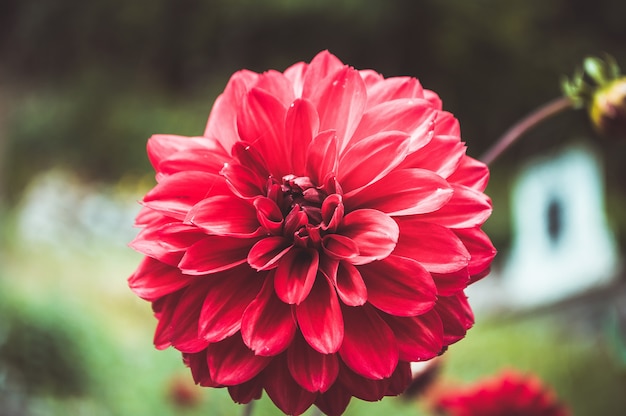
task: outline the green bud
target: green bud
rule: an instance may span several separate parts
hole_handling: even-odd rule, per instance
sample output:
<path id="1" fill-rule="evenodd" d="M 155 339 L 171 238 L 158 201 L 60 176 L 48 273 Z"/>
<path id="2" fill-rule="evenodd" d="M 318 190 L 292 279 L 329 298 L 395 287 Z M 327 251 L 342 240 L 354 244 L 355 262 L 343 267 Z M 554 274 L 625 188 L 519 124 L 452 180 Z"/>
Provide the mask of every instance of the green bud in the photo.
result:
<path id="1" fill-rule="evenodd" d="M 597 132 L 606 136 L 626 138 L 626 77 L 620 76 L 620 70 L 615 60 L 607 54 L 603 59 L 592 57 L 585 58 L 582 69 L 577 68 L 572 78 L 564 78 L 561 83 L 561 87 L 565 96 L 569 98 L 574 108 L 586 108 L 592 123 Z"/>

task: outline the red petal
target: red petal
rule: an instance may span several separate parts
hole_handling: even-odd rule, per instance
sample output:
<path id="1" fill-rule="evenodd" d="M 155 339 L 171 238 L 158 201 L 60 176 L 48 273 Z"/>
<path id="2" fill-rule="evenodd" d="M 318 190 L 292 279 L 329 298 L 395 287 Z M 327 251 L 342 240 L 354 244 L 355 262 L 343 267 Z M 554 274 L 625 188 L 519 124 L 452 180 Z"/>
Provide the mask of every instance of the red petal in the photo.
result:
<path id="1" fill-rule="evenodd" d="M 468 329 L 472 327 L 474 322 L 474 316 L 471 308 L 464 293 L 461 292 L 456 295 L 447 297 L 439 297 L 436 305 L 435 310 L 439 315 L 443 324 L 444 336 L 444 344 L 448 345 L 456 342 L 464 337 Z"/>
<path id="2" fill-rule="evenodd" d="M 411 149 L 414 151 L 422 147 L 428 143 L 432 136 L 428 134 L 432 127 L 432 122 L 435 117 L 435 111 L 427 101 L 419 98 L 406 98 L 384 102 L 374 107 L 369 108 L 364 114 L 356 131 L 350 141 L 348 148 L 376 132 L 389 132 L 393 131 L 405 133 L 411 137 Z"/>
<path id="3" fill-rule="evenodd" d="M 423 98 L 423 88 L 417 79 L 412 77 L 406 77 L 392 77 L 385 79 L 378 80 L 373 85 L 369 86 L 367 91 L 368 95 L 368 107 L 372 107 L 379 104 L 403 98 Z"/>
<path id="4" fill-rule="evenodd" d="M 310 98 L 312 102 L 317 108 L 320 119 L 320 131 L 336 129 L 340 153 L 356 128 L 364 110 L 367 96 L 364 83 L 358 71 L 346 66 L 334 75 L 324 80 Z"/>
<path id="5" fill-rule="evenodd" d="M 141 231 L 129 245 L 134 250 L 172 266 L 178 265 L 186 250 L 196 242 L 205 237 L 205 234 L 195 227 L 179 223 L 168 223 L 163 225 L 154 227 L 151 226 Z"/>
<path id="6" fill-rule="evenodd" d="M 323 80 L 330 76 L 335 74 L 345 66 L 339 59 L 327 51 L 325 50 L 317 54 L 305 68 L 303 83 L 302 97 L 308 97 L 318 90 Z"/>
<path id="7" fill-rule="evenodd" d="M 257 79 L 259 75 L 253 72 L 246 70 L 241 70 L 232 75 L 224 91 L 216 100 L 210 113 L 205 131 L 204 136 L 218 139 L 225 149 L 230 150 L 239 139 L 237 128 L 237 112 L 246 93 Z"/>
<path id="8" fill-rule="evenodd" d="M 354 264 L 364 264 L 387 257 L 394 249 L 398 240 L 399 230 L 398 226 L 394 220 L 382 212 L 371 209 L 360 209 L 347 214 L 339 228 L 338 233 L 353 240 L 356 244 L 360 254 L 349 261 Z"/>
<path id="9" fill-rule="evenodd" d="M 205 172 L 191 171 L 185 171 L 164 177 L 155 187 L 146 194 L 143 200 L 145 205 L 150 208 L 177 219 L 183 220 L 191 208 L 197 203 L 203 199 L 211 192 L 212 195 L 227 195 L 231 193 L 226 184 L 225 180 L 221 176 Z"/>
<path id="10" fill-rule="evenodd" d="M 271 362 L 271 358 L 255 355 L 243 342 L 239 334 L 235 335 L 217 343 L 211 344 L 207 347 L 207 362 L 212 379 L 218 383 L 226 386 L 230 386 L 240 384 L 250 380 L 258 374 Z"/>
<path id="11" fill-rule="evenodd" d="M 359 307 L 348 307 L 342 308 L 345 325 L 344 339 L 339 352 L 344 363 L 357 374 L 367 378 L 377 380 L 391 376 L 397 365 L 399 354 L 396 339 L 391 329 L 372 307 L 367 305 Z"/>
<path id="12" fill-rule="evenodd" d="M 486 233 L 478 228 L 471 228 L 473 229 L 454 230 L 455 234 L 459 237 L 469 252 L 471 257 L 468 267 L 469 276 L 480 274 L 489 267 L 497 252 Z"/>
<path id="13" fill-rule="evenodd" d="M 260 240 L 250 249 L 247 258 L 248 263 L 254 268 L 258 270 L 268 270 L 277 267 L 278 262 L 292 247 L 292 242 L 283 237 L 277 236 L 271 236 Z"/>
<path id="14" fill-rule="evenodd" d="M 354 210 L 360 208 L 366 208 L 375 209 L 392 216 L 421 214 L 435 211 L 441 208 L 452 196 L 452 191 L 447 181 L 434 173 L 423 169 L 412 168 L 393 171 L 378 181 L 350 195 L 345 195 L 345 204 L 348 210 Z"/>
<path id="15" fill-rule="evenodd" d="M 313 249 L 304 249 L 296 248 L 285 254 L 278 264 L 276 271 L 274 284 L 276 293 L 283 302 L 290 304 L 300 304 L 307 297 L 313 286 L 317 273 L 319 261 L 319 255 L 317 251 Z"/>
<path id="16" fill-rule="evenodd" d="M 431 222 L 451 228 L 468 228 L 482 225 L 490 215 L 492 211 L 491 200 L 483 193 L 462 185 L 452 184 L 453 193 L 452 197 L 446 204 L 436 211 L 426 214 L 422 217 L 424 221 Z"/>
<path id="17" fill-rule="evenodd" d="M 301 333 L 311 347 L 321 353 L 328 354 L 336 352 L 341 345 L 344 335 L 344 323 L 338 299 L 334 290 L 327 280 L 323 277 L 319 275 L 309 295 L 301 304 L 296 307 L 295 313 Z"/>
<path id="18" fill-rule="evenodd" d="M 411 370 L 410 363 L 405 361 L 400 361 L 396 369 L 390 379 L 390 382 L 387 389 L 385 393 L 386 396 L 396 396 L 402 394 L 411 383 L 412 381 L 412 374 Z"/>
<path id="19" fill-rule="evenodd" d="M 193 275 L 197 275 L 210 274 L 229 269 L 245 262 L 251 247 L 256 241 L 255 239 L 247 239 L 217 236 L 209 236 L 194 244 L 188 249 L 178 266 L 183 273 Z"/>
<path id="20" fill-rule="evenodd" d="M 349 306 L 361 306 L 367 301 L 368 295 L 367 289 L 359 270 L 353 265 L 345 261 L 340 261 L 336 273 L 336 281 L 335 281 L 337 292 L 343 303 Z"/>
<path id="21" fill-rule="evenodd" d="M 374 380 L 369 378 L 365 378 L 356 374 L 344 365 L 340 367 L 339 381 L 351 395 L 365 401 L 378 401 L 382 399 L 388 389 L 390 382 L 389 378 L 378 379 Z"/>
<path id="22" fill-rule="evenodd" d="M 190 284 L 194 279 L 193 277 L 185 276 L 176 268 L 160 262 L 149 257 L 145 257 L 140 264 L 135 272 L 128 279 L 129 286 L 134 293 L 140 297 L 146 300 L 152 301 L 176 291 Z"/>
<path id="23" fill-rule="evenodd" d="M 318 394 L 314 404 L 325 414 L 329 416 L 341 416 L 345 411 L 353 395 L 337 381 L 327 391 L 322 394 Z"/>
<path id="24" fill-rule="evenodd" d="M 214 138 L 200 137 L 189 137 L 174 135 L 167 135 L 159 134 L 153 136 L 148 140 L 147 147 L 147 152 L 149 160 L 157 172 L 163 172 L 164 163 L 171 163 L 166 161 L 178 160 L 183 161 L 183 159 L 178 157 L 178 153 L 197 152 L 204 155 L 207 150 L 214 154 L 213 159 L 218 160 L 223 156 L 227 156 L 227 154 L 222 146 Z M 187 167 L 179 170 L 196 170 L 191 168 Z M 174 169 L 170 172 L 165 168 L 165 173 L 173 173 Z M 214 163 L 212 160 L 207 162 Z"/>
<path id="25" fill-rule="evenodd" d="M 487 186 L 489 178 L 489 169 L 485 164 L 466 155 L 461 161 L 460 165 L 454 173 L 448 177 L 448 181 L 464 185 L 482 192 Z"/>
<path id="26" fill-rule="evenodd" d="M 234 163 L 232 164 L 225 164 L 219 173 L 225 178 L 232 192 L 241 198 L 253 198 L 264 194 L 264 187 L 266 179 L 258 176 L 258 174 L 251 169 L 245 166 Z"/>
<path id="27" fill-rule="evenodd" d="M 323 201 L 321 210 L 322 212 L 322 220 L 321 229 L 332 232 L 336 231 L 337 228 L 343 219 L 345 213 L 345 209 L 343 203 L 343 198 L 337 194 L 331 194 Z"/>
<path id="28" fill-rule="evenodd" d="M 408 153 L 410 142 L 410 136 L 403 132 L 393 131 L 389 132 L 385 131 L 370 136 L 349 147 L 339 160 L 337 178 L 346 193 L 367 185 L 383 177 L 402 162 Z"/>
<path id="29" fill-rule="evenodd" d="M 292 103 L 287 112 L 286 121 L 286 143 L 291 144 L 291 159 L 293 163 L 293 173 L 297 176 L 306 176 L 305 164 L 310 143 L 317 134 L 319 129 L 319 117 L 315 108 L 312 103 L 304 99 L 297 99 Z"/>
<path id="30" fill-rule="evenodd" d="M 434 135 L 444 135 L 460 137 L 461 132 L 460 129 L 460 125 L 458 121 L 454 116 L 454 115 L 446 111 L 438 111 L 437 117 L 434 128 Z M 442 101 L 438 100 L 439 104 Z"/>
<path id="31" fill-rule="evenodd" d="M 202 280 L 196 280 L 196 282 L 188 287 L 182 294 L 176 306 L 176 309 L 170 322 L 171 330 L 170 335 L 172 345 L 181 352 L 195 353 L 204 349 L 210 344 L 199 336 L 199 318 L 202 305 L 208 289 L 206 281 Z"/>
<path id="32" fill-rule="evenodd" d="M 235 403 L 243 404 L 248 403 L 253 400 L 257 400 L 261 398 L 263 389 L 263 380 L 262 376 L 257 376 L 252 379 L 244 383 L 227 387 L 228 391 L 232 399 Z"/>
<path id="33" fill-rule="evenodd" d="M 273 278 L 267 277 L 262 289 L 246 309 L 241 320 L 241 332 L 244 343 L 258 355 L 267 356 L 274 356 L 286 349 L 291 342 L 296 330 L 295 321 L 291 312 L 291 307 L 278 299 L 274 292 Z"/>
<path id="34" fill-rule="evenodd" d="M 206 360 L 206 351 L 204 350 L 197 353 L 183 353 L 183 363 L 190 368 L 195 383 L 204 387 L 219 387 L 218 383 L 211 379 Z"/>
<path id="35" fill-rule="evenodd" d="M 456 170 L 465 154 L 465 146 L 457 136 L 435 136 L 432 140 L 421 149 L 407 156 L 400 166 L 402 168 L 419 168 L 431 171 L 444 178 L 448 177 Z"/>
<path id="36" fill-rule="evenodd" d="M 470 277 L 467 266 L 457 271 L 450 273 L 432 273 L 433 279 L 437 287 L 437 293 L 441 296 L 449 296 L 457 293 L 465 289 L 470 283 Z"/>
<path id="37" fill-rule="evenodd" d="M 350 259 L 356 257 L 359 253 L 359 249 L 356 243 L 349 238 L 338 234 L 328 234 L 322 238 L 322 246 L 325 254 L 334 259 Z"/>
<path id="38" fill-rule="evenodd" d="M 268 70 L 260 75 L 255 84 L 255 88 L 263 90 L 279 100 L 282 103 L 286 106 L 293 102 L 295 98 L 293 89 L 290 81 L 281 72 L 274 70 Z"/>
<path id="39" fill-rule="evenodd" d="M 177 304 L 184 289 L 165 296 L 153 303 L 153 308 L 158 319 L 158 323 L 155 332 L 153 341 L 156 348 L 160 350 L 163 350 L 171 346 L 171 335 L 173 328 L 171 324 L 171 320 Z"/>
<path id="40" fill-rule="evenodd" d="M 199 336 L 209 342 L 217 342 L 233 335 L 240 329 L 243 314 L 246 309 L 255 298 L 261 289 L 265 277 L 245 264 L 206 278 L 209 286 L 203 304 L 199 319 Z"/>
<path id="41" fill-rule="evenodd" d="M 336 354 L 322 354 L 311 348 L 307 343 L 299 334 L 287 351 L 287 360 L 289 371 L 298 384 L 307 390 L 313 392 L 324 392 L 328 390 L 336 380 L 339 370 L 339 362 Z"/>
<path id="42" fill-rule="evenodd" d="M 291 172 L 291 159 L 285 144 L 285 125 L 286 107 L 272 95 L 260 89 L 253 88 L 244 100 L 237 116 L 237 127 L 241 140 L 254 144 L 263 157 L 270 173 L 279 178 Z"/>
<path id="43" fill-rule="evenodd" d="M 312 140 L 307 150 L 307 157 L 305 167 L 307 175 L 317 184 L 322 184 L 327 174 L 332 172 L 336 172 L 337 162 L 337 138 L 335 130 L 328 130 L 320 133 Z"/>
<path id="44" fill-rule="evenodd" d="M 440 273 L 450 273 L 460 270 L 468 265 L 471 256 L 460 239 L 449 229 L 439 225 L 419 221 L 414 218 L 400 217 L 397 220 L 401 231 L 399 241 L 393 254 L 414 259 L 421 263 L 429 272 Z"/>
<path id="45" fill-rule="evenodd" d="M 368 301 L 377 308 L 392 315 L 403 316 L 412 316 L 422 314 L 430 310 L 434 306 L 437 296 L 435 284 L 430 274 L 416 261 L 408 258 L 392 255 L 383 260 L 358 267 L 367 288 Z"/>
<path id="46" fill-rule="evenodd" d="M 444 333 L 441 319 L 439 315 L 436 311 L 432 310 L 422 315 L 414 317 L 397 317 L 389 315 L 383 315 L 383 317 L 393 332 L 398 344 L 400 360 L 414 362 L 428 360 L 440 354 L 444 345 L 443 340 Z"/>
<path id="47" fill-rule="evenodd" d="M 220 146 L 219 149 L 197 148 L 178 152 L 164 160 L 159 164 L 158 169 L 159 173 L 170 174 L 185 171 L 201 171 L 213 173 L 218 173 L 226 162 L 228 162 L 231 158 Z M 208 141 L 210 139 L 203 138 Z"/>
<path id="48" fill-rule="evenodd" d="M 283 357 L 277 357 L 265 371 L 265 389 L 272 402 L 284 413 L 290 415 L 300 415 L 306 411 L 313 403 L 317 394 L 304 389 L 294 380 L 289 371 L 288 365 Z"/>
<path id="49" fill-rule="evenodd" d="M 253 237 L 257 235 L 261 232 L 259 223 L 256 217 L 256 210 L 252 203 L 234 196 L 219 195 L 207 198 L 195 205 L 189 212 L 185 221 L 194 225 L 204 230 L 208 233 L 215 235 L 231 237 Z"/>
<path id="50" fill-rule="evenodd" d="M 265 228 L 266 231 L 272 234 L 279 234 L 282 232 L 284 220 L 283 215 L 278 206 L 274 201 L 269 198 L 263 197 L 259 197 L 254 200 L 253 204 L 257 211 L 257 219 L 261 225 Z"/>

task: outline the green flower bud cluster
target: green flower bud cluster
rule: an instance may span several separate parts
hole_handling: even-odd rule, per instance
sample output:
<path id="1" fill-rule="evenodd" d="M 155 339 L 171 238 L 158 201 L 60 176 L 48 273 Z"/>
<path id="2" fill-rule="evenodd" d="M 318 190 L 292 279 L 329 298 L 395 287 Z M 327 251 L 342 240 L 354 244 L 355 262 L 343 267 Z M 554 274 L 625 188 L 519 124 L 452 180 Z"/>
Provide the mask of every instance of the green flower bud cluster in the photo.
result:
<path id="1" fill-rule="evenodd" d="M 618 138 L 626 138 L 626 76 L 621 75 L 619 67 L 612 57 L 606 56 L 604 60 L 594 57 L 589 57 L 584 60 L 583 68 L 576 71 L 573 77 L 562 81 L 562 89 L 564 93 L 571 101 L 574 108 L 586 108 L 594 128 L 602 135 Z"/>

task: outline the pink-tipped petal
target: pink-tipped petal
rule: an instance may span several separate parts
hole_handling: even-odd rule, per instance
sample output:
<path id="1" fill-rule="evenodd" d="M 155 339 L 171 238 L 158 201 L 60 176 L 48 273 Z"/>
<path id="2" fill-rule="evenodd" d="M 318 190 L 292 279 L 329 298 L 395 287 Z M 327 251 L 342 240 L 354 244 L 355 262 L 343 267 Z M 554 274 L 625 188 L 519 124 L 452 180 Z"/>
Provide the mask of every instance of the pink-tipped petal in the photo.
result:
<path id="1" fill-rule="evenodd" d="M 218 175 L 205 172 L 191 171 L 181 172 L 165 177 L 150 191 L 146 195 L 143 200 L 144 204 L 150 208 L 171 217 L 182 221 L 192 207 L 206 197 L 209 193 L 212 195 L 227 195 L 231 193 L 224 179 Z"/>
<path id="2" fill-rule="evenodd" d="M 351 194 L 345 196 L 345 205 L 351 210 L 367 207 L 378 210 L 392 216 L 402 216 L 420 214 L 436 211 L 449 201 L 453 192 L 447 181 L 431 171 L 414 168 L 393 171 L 376 182 Z"/>
<path id="3" fill-rule="evenodd" d="M 285 124 L 286 106 L 273 96 L 263 90 L 254 88 L 248 93 L 237 116 L 237 127 L 241 140 L 254 144 L 258 151 L 262 154 L 270 173 L 279 178 L 291 172 L 291 160 L 285 146 Z"/>
<path id="4" fill-rule="evenodd" d="M 181 352 L 194 353 L 205 349 L 210 344 L 199 336 L 199 319 L 202 303 L 206 295 L 208 288 L 207 282 L 201 280 L 197 280 L 182 293 L 170 322 L 171 330 L 170 334 L 172 347 L 173 346 Z"/>
<path id="5" fill-rule="evenodd" d="M 468 265 L 471 257 L 460 238 L 455 235 L 453 231 L 441 225 L 419 221 L 412 217 L 398 217 L 397 220 L 401 231 L 399 240 L 394 254 L 416 260 L 430 272 L 439 273 L 450 273 L 460 270 Z"/>
<path id="6" fill-rule="evenodd" d="M 205 340 L 212 343 L 220 341 L 235 334 L 240 329 L 243 314 L 246 309 L 259 293 L 263 284 L 264 276 L 244 264 L 206 278 L 208 282 L 208 289 L 203 301 L 199 321 L 199 336 Z"/>
<path id="7" fill-rule="evenodd" d="M 364 84 L 357 70 L 346 66 L 334 75 L 324 80 L 323 85 L 319 86 L 310 98 L 311 102 L 317 107 L 320 119 L 320 131 L 332 129 L 337 132 L 339 150 L 341 153 L 355 130 L 362 116 L 365 106 L 367 95 Z"/>
<path id="8" fill-rule="evenodd" d="M 285 123 L 286 127 L 285 135 L 287 139 L 285 142 L 291 144 L 291 156 L 293 167 L 293 174 L 300 176 L 306 175 L 305 166 L 307 158 L 307 153 L 310 143 L 317 134 L 319 129 L 319 117 L 315 108 L 312 103 L 304 99 L 296 99 L 290 106 L 288 110 Z"/>
<path id="9" fill-rule="evenodd" d="M 260 234 L 260 227 L 256 215 L 256 210 L 252 203 L 234 196 L 220 195 L 207 198 L 198 203 L 190 210 L 185 220 L 185 222 L 195 225 L 209 234 L 228 237 L 250 238 Z"/>
<path id="10" fill-rule="evenodd" d="M 277 267 L 278 263 L 284 255 L 292 249 L 292 242 L 281 236 L 271 236 L 260 240 L 248 251 L 247 260 L 251 267 L 257 270 L 269 270 Z"/>
<path id="11" fill-rule="evenodd" d="M 482 225 L 492 213 L 492 206 L 490 198 L 483 193 L 462 185 L 452 184 L 452 188 L 453 192 L 452 197 L 446 204 L 436 211 L 423 215 L 422 221 L 433 222 L 454 229 L 463 228 L 469 228 Z"/>
<path id="12" fill-rule="evenodd" d="M 441 297 L 440 296 L 434 310 L 439 314 L 443 325 L 444 335 L 444 344 L 447 345 L 457 342 L 464 337 L 468 329 L 472 327 L 474 322 L 474 315 L 465 295 L 462 291 L 453 296 Z"/>
<path id="13" fill-rule="evenodd" d="M 359 271 L 358 268 L 346 261 L 339 262 L 335 275 L 337 277 L 334 279 L 338 295 L 342 302 L 348 306 L 361 306 L 367 301 L 368 295 L 367 288 Z"/>
<path id="14" fill-rule="evenodd" d="M 335 130 L 328 130 L 320 133 L 311 141 L 307 151 L 307 157 L 305 165 L 305 169 L 307 174 L 316 184 L 322 184 L 327 174 L 336 171 L 337 163 L 337 138 Z"/>
<path id="15" fill-rule="evenodd" d="M 400 317 L 388 315 L 382 315 L 386 322 L 392 330 L 397 341 L 399 350 L 399 359 L 405 361 L 415 362 L 428 360 L 440 354 L 444 345 L 444 336 L 443 325 L 439 315 L 436 311 L 432 310 L 422 315 L 411 317 Z"/>
<path id="16" fill-rule="evenodd" d="M 341 184 L 343 189 L 346 193 L 363 187 L 383 177 L 400 164 L 407 154 L 411 140 L 409 135 L 403 132 L 391 131 L 373 134 L 348 148 L 339 161 L 338 167 L 337 178 Z"/>
<path id="17" fill-rule="evenodd" d="M 271 362 L 272 358 L 257 355 L 244 344 L 240 335 L 236 334 L 217 343 L 210 344 L 207 348 L 207 362 L 210 373 L 213 380 L 222 385 L 229 386 L 240 384 L 249 381 L 258 374 Z"/>
<path id="18" fill-rule="evenodd" d="M 295 314 L 301 332 L 309 345 L 317 351 L 323 354 L 330 354 L 336 352 L 341 345 L 344 335 L 344 323 L 340 305 L 333 287 L 329 283 L 323 276 L 318 276 L 314 285 L 308 297 L 299 305 L 295 308 Z"/>
<path id="19" fill-rule="evenodd" d="M 407 156 L 399 168 L 418 168 L 428 170 L 433 172 L 444 178 L 448 178 L 458 167 L 465 154 L 465 144 L 461 142 L 457 136 L 434 136 L 432 140 L 421 149 Z"/>
<path id="20" fill-rule="evenodd" d="M 208 120 L 205 130 L 204 136 L 218 139 L 222 145 L 224 149 L 230 150 L 235 142 L 239 139 L 237 127 L 237 115 L 238 109 L 247 92 L 258 78 L 258 74 L 252 72 L 247 70 L 241 70 L 232 75 L 223 93 L 217 97 L 210 114 Z"/>
<path id="21" fill-rule="evenodd" d="M 455 234 L 459 237 L 470 254 L 471 258 L 468 267 L 468 271 L 471 276 L 481 274 L 484 270 L 488 269 L 497 252 L 486 233 L 476 226 L 475 228 L 454 230 Z M 476 281 L 473 277 L 471 281 Z"/>
<path id="22" fill-rule="evenodd" d="M 180 270 L 149 257 L 145 257 L 131 277 L 129 277 L 128 282 L 130 288 L 136 295 L 148 301 L 152 301 L 172 293 L 189 285 L 194 279 L 194 277 L 183 275 Z"/>
<path id="23" fill-rule="evenodd" d="M 350 262 L 354 264 L 364 264 L 387 257 L 394 249 L 398 240 L 399 232 L 399 228 L 395 221 L 385 214 L 379 211 L 371 209 L 361 209 L 352 212 L 346 215 L 343 222 L 338 229 L 338 233 L 353 240 L 356 244 L 360 254 L 350 259 Z"/>
<path id="24" fill-rule="evenodd" d="M 284 255 L 280 260 L 276 269 L 274 285 L 276 293 L 281 300 L 286 303 L 299 305 L 307 297 L 313 286 L 317 274 L 319 261 L 319 255 L 316 250 L 295 248 Z"/>
<path id="25" fill-rule="evenodd" d="M 467 186 L 481 192 L 484 191 L 487 186 L 489 179 L 489 169 L 485 164 L 466 155 L 461 161 L 456 171 L 448 177 L 448 180 L 463 185 Z"/>
<path id="26" fill-rule="evenodd" d="M 199 275 L 215 273 L 226 270 L 246 262 L 248 253 L 255 240 L 239 238 L 216 236 L 208 236 L 189 247 L 178 266 L 183 273 L 191 275 Z"/>
<path id="27" fill-rule="evenodd" d="M 290 345 L 296 330 L 296 324 L 289 305 L 281 301 L 275 294 L 273 281 L 272 277 L 267 277 L 262 289 L 246 309 L 241 320 L 241 332 L 244 343 L 258 355 L 267 356 L 274 356 L 285 350 Z"/>
<path id="28" fill-rule="evenodd" d="M 398 362 L 399 353 L 397 342 L 392 330 L 371 306 L 365 305 L 360 307 L 346 307 L 342 308 L 345 323 L 344 338 L 339 353 L 344 363 L 354 372 L 364 377 L 374 380 L 379 380 L 391 376 Z"/>
<path id="29" fill-rule="evenodd" d="M 437 296 L 436 286 L 430 274 L 416 261 L 408 258 L 391 255 L 385 259 L 360 266 L 359 270 L 367 288 L 368 301 L 377 308 L 392 315 L 401 316 L 413 316 L 423 314 L 434 307 Z"/>

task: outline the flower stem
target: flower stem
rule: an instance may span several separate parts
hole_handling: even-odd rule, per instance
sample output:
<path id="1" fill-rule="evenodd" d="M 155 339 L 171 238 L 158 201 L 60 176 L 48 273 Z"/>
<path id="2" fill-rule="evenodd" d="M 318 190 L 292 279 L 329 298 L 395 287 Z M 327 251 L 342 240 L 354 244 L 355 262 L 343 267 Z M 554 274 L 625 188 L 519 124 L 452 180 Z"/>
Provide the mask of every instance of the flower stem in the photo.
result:
<path id="1" fill-rule="evenodd" d="M 253 411 L 254 405 L 254 400 L 252 400 L 244 406 L 242 413 L 242 416 L 251 416 Z"/>
<path id="2" fill-rule="evenodd" d="M 558 97 L 538 108 L 519 121 L 503 134 L 495 143 L 491 148 L 486 151 L 480 159 L 483 163 L 490 165 L 508 148 L 525 133 L 540 123 L 557 114 L 567 109 L 572 108 L 572 101 L 567 97 Z"/>

